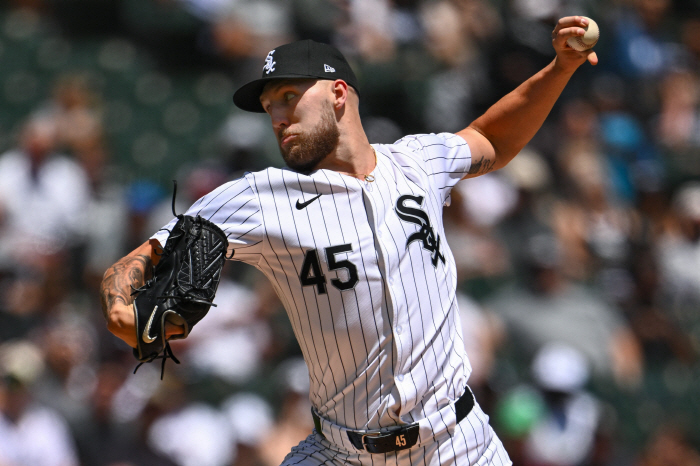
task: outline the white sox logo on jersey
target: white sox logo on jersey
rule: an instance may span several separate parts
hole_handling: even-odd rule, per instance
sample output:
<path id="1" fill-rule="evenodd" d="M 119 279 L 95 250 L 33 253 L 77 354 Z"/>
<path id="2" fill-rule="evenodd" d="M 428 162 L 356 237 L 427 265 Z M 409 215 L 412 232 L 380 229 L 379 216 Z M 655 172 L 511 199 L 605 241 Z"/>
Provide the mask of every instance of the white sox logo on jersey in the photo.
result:
<path id="1" fill-rule="evenodd" d="M 424 199 L 422 196 L 404 195 L 397 200 L 396 207 L 396 213 L 401 220 L 418 225 L 421 227 L 418 231 L 410 235 L 407 240 L 406 245 L 407 250 L 411 242 L 420 240 L 422 243 L 422 247 L 431 253 L 433 267 L 437 267 L 438 259 L 445 263 L 445 258 L 440 252 L 440 239 L 439 235 L 435 235 L 428 216 L 426 212 L 420 209 L 409 207 L 405 205 L 405 201 L 413 201 L 421 207 Z"/>
<path id="2" fill-rule="evenodd" d="M 277 64 L 276 63 L 273 59 L 272 55 L 274 54 L 275 50 L 271 50 L 268 54 L 265 60 L 265 64 L 263 70 L 268 74 L 276 69 L 273 67 Z"/>

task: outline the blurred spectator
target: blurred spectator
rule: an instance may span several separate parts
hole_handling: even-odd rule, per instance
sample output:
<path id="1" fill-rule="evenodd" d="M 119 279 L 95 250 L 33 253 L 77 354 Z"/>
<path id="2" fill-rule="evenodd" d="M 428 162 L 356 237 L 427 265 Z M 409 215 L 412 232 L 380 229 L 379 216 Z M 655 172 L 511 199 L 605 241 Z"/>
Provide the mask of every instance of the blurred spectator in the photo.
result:
<path id="1" fill-rule="evenodd" d="M 631 243 L 639 233 L 639 216 L 624 203 L 618 201 L 612 193 L 610 175 L 599 153 L 590 151 L 584 147 L 578 147 L 566 155 L 562 163 L 567 182 L 572 195 L 571 199 L 557 202 L 552 213 L 552 226 L 561 244 L 563 257 L 562 261 L 566 265 L 563 269 L 569 276 L 581 280 L 598 279 L 604 287 L 605 283 L 600 274 L 605 270 L 615 270 L 630 282 L 626 268 L 631 250 Z M 616 293 L 630 292 L 628 287 L 617 289 Z"/>
<path id="2" fill-rule="evenodd" d="M 503 242 L 507 252 L 510 263 L 511 271 L 515 276 L 521 276 L 528 273 L 529 254 L 527 242 L 522 238 L 528 238 L 551 231 L 551 206 L 554 201 L 552 192 L 553 176 L 550 168 L 543 156 L 532 147 L 526 147 L 514 160 L 500 171 L 505 181 L 517 191 L 512 207 L 502 210 L 502 214 L 506 214 L 495 226 L 494 232 Z"/>
<path id="3" fill-rule="evenodd" d="M 38 348 L 26 341 L 15 341 L 4 343 L 0 348 L 0 426 L 0 463 L 9 466 L 78 466 L 79 462 L 67 423 L 57 412 L 36 402 L 31 395 L 31 388 L 38 380 L 44 367 L 44 361 Z"/>
<path id="4" fill-rule="evenodd" d="M 86 215 L 91 198 L 87 175 L 81 166 L 71 159 L 56 152 L 58 128 L 55 118 L 46 114 L 37 114 L 30 117 L 23 127 L 19 146 L 0 155 L 0 273 L 6 278 L 2 283 L 4 290 L 0 295 L 0 318 L 3 328 L 13 333 L 8 337 L 19 337 L 31 330 L 28 325 L 35 325 L 57 310 L 58 306 L 71 293 L 72 285 L 81 281 L 79 252 L 85 240 L 84 227 L 87 223 Z"/>
<path id="5" fill-rule="evenodd" d="M 533 377 L 544 398 L 545 410 L 541 419 L 532 428 L 526 442 L 527 464 L 540 465 L 572 466 L 587 464 L 591 459 L 601 414 L 597 400 L 584 390 L 584 386 L 588 382 L 589 372 L 587 361 L 581 353 L 569 346 L 556 343 L 551 343 L 540 349 L 534 358 L 532 366 Z"/>
<path id="6" fill-rule="evenodd" d="M 460 14 L 459 4 L 451 1 L 442 1 L 426 4 L 420 13 L 424 30 L 425 47 L 439 67 L 426 81 L 427 93 L 425 97 L 424 124 L 429 131 L 439 132 L 450 131 L 455 132 L 464 128 L 478 116 L 476 107 L 482 103 L 489 90 L 489 83 L 486 75 L 487 69 L 483 56 L 475 42 L 476 26 L 473 22 L 467 22 L 468 18 Z M 472 2 L 470 11 L 476 16 L 485 16 L 479 10 L 490 11 L 489 6 L 480 2 Z"/>
<path id="7" fill-rule="evenodd" d="M 658 113 L 653 120 L 655 132 L 662 150 L 664 151 L 672 180 L 685 180 L 692 177 L 700 176 L 700 166 L 697 162 L 697 151 L 700 146 L 700 84 L 696 70 L 680 69 L 669 72 L 659 83 L 659 95 L 660 99 Z"/>
<path id="8" fill-rule="evenodd" d="M 697 74 L 687 70 L 670 71 L 660 82 L 660 112 L 658 118 L 657 128 L 659 141 L 665 146 L 671 149 L 682 150 L 691 147 L 697 147 L 700 143 L 697 129 L 700 124 L 697 106 L 700 102 L 700 89 Z"/>
<path id="9" fill-rule="evenodd" d="M 636 387 L 641 381 L 643 363 L 638 342 L 625 323 L 619 310 L 613 308 L 590 290 L 567 280 L 561 271 L 563 265 L 558 245 L 551 235 L 538 235 L 528 239 L 528 273 L 515 285 L 500 290 L 487 303 L 487 308 L 496 312 L 504 321 L 515 346 L 531 358 L 542 345 L 556 341 L 567 343 L 584 354 L 595 376 L 613 380 L 622 388 Z"/>
<path id="10" fill-rule="evenodd" d="M 64 303 L 61 315 L 47 323 L 40 333 L 41 337 L 41 348 L 44 354 L 46 367 L 40 383 L 32 391 L 37 400 L 59 412 L 69 423 L 72 429 L 88 419 L 88 403 L 96 384 L 95 361 L 97 343 L 94 328 L 73 309 Z"/>
<path id="11" fill-rule="evenodd" d="M 99 78 L 89 73 L 69 73 L 58 76 L 53 87 L 51 100 L 43 105 L 39 113 L 56 121 L 56 147 L 67 151 L 78 164 L 87 176 L 90 193 L 88 205 L 82 207 L 82 224 L 80 228 L 81 239 L 85 250 L 75 253 L 84 264 L 78 264 L 84 267 L 84 279 L 88 286 L 95 286 L 107 267 L 114 263 L 121 256 L 120 252 L 124 249 L 126 212 L 124 188 L 112 176 L 115 172 L 106 141 L 103 119 L 102 99 L 96 89 Z M 78 191 L 83 188 L 78 186 Z"/>
<path id="12" fill-rule="evenodd" d="M 600 403 L 585 388 L 589 375 L 589 366 L 582 353 L 570 346 L 557 342 L 547 344 L 538 350 L 531 365 L 531 373 L 534 385 L 519 385 L 506 394 L 497 409 L 497 421 L 502 425 L 516 464 L 527 466 L 579 466 L 593 464 L 602 412 Z"/>
<path id="13" fill-rule="evenodd" d="M 492 234 L 492 229 L 498 218 L 503 216 L 512 200 L 512 188 L 503 182 L 499 176 L 487 177 L 483 180 L 468 180 L 459 188 L 452 191 L 450 198 L 450 207 L 444 210 L 445 235 L 455 258 L 459 277 L 462 281 L 477 277 L 496 277 L 504 275 L 509 266 L 507 254 L 503 246 Z M 482 196 L 486 193 L 478 191 L 480 187 L 485 189 L 492 202 L 484 203 Z"/>
<path id="14" fill-rule="evenodd" d="M 72 154 L 85 170 L 93 187 L 102 182 L 107 155 L 104 145 L 104 134 L 100 109 L 97 95 L 92 90 L 88 76 L 78 75 L 67 75 L 61 77 L 55 85 L 53 99 L 51 105 L 45 110 L 56 119 L 58 127 L 58 144 L 66 149 Z"/>
<path id="15" fill-rule="evenodd" d="M 697 358 L 697 345 L 694 345 L 694 339 L 681 319 L 674 315 L 673 308 L 673 298 L 665 293 L 661 284 L 661 276 L 660 265 L 654 256 L 656 252 L 649 246 L 643 246 L 634 251 L 631 271 L 633 278 L 633 290 L 629 299 L 621 303 L 632 328 L 639 339 L 643 349 L 645 363 L 653 370 L 662 370 L 671 361 L 691 365 Z"/>
<path id="16" fill-rule="evenodd" d="M 84 216 L 90 197 L 87 175 L 81 166 L 74 161 L 56 152 L 58 129 L 56 118 L 45 115 L 34 115 L 23 126 L 19 147 L 0 155 L 0 216 L 2 220 L 0 262 L 36 263 L 41 264 L 42 260 L 76 245 L 83 237 L 83 226 L 86 222 Z"/>
<path id="17" fill-rule="evenodd" d="M 697 332 L 700 328 L 700 321 L 697 315 L 697 310 L 700 305 L 700 182 L 691 182 L 682 186 L 676 193 L 673 203 L 673 222 L 658 242 L 658 258 L 660 266 L 661 280 L 661 288 L 664 297 L 674 317 L 682 328 L 691 331 L 694 337 L 696 352 L 699 348 L 697 337 Z"/>
<path id="18" fill-rule="evenodd" d="M 223 414 L 213 408 L 201 403 L 193 403 L 179 410 L 165 414 L 153 423 L 148 433 L 149 443 L 157 451 L 171 459 L 179 466 L 225 466 L 230 465 L 235 455 L 233 432 Z M 182 434 L 187 431 L 187 435 Z"/>

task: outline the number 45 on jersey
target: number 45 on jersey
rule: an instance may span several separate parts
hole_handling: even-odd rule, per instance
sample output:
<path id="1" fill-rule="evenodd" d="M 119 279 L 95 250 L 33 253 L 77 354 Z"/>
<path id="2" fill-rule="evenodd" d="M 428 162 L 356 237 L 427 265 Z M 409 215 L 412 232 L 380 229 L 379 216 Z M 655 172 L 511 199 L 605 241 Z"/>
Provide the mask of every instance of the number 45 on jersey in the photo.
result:
<path id="1" fill-rule="evenodd" d="M 329 280 L 334 287 L 342 291 L 352 289 L 359 282 L 357 268 L 353 263 L 346 259 L 340 260 L 335 259 L 337 254 L 352 252 L 352 244 L 342 244 L 344 245 L 331 246 L 324 249 L 329 271 L 336 271 L 344 269 L 347 271 L 348 280 L 343 281 L 338 278 Z M 318 253 L 316 249 L 312 249 L 306 252 L 299 278 L 302 286 L 315 286 L 319 295 L 327 293 L 327 280 L 321 269 Z"/>

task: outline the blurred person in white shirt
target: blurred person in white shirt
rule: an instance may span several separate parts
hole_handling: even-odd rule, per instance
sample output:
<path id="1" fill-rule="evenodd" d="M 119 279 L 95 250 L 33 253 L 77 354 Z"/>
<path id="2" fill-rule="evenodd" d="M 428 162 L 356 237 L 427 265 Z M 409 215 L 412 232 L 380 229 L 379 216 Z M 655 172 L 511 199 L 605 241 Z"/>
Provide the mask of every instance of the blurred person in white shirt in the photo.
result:
<path id="1" fill-rule="evenodd" d="M 0 347 L 0 465 L 5 466 L 79 466 L 73 439 L 66 422 L 57 412 L 36 402 L 30 392 L 31 385 L 37 382 L 45 365 L 40 350 L 27 341 L 14 341 L 6 343 Z"/>
<path id="2" fill-rule="evenodd" d="M 84 222 L 83 214 L 86 210 L 90 197 L 88 178 L 83 168 L 75 161 L 57 152 L 58 125 L 53 117 L 41 114 L 32 117 L 25 123 L 18 146 L 0 155 L 0 259 L 0 263 L 15 262 L 24 263 L 57 253 L 76 244 L 81 239 Z"/>

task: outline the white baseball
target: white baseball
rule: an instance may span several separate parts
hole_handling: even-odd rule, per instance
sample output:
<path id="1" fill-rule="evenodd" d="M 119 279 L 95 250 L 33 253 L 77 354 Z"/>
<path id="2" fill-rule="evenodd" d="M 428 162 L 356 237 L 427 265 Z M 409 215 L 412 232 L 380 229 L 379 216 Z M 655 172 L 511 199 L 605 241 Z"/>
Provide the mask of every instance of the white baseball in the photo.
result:
<path id="1" fill-rule="evenodd" d="M 598 41 L 600 35 L 597 23 L 592 19 L 585 17 L 588 21 L 588 26 L 584 28 L 586 32 L 583 36 L 579 36 L 571 37 L 567 40 L 567 44 L 576 51 L 584 51 L 593 47 Z"/>

